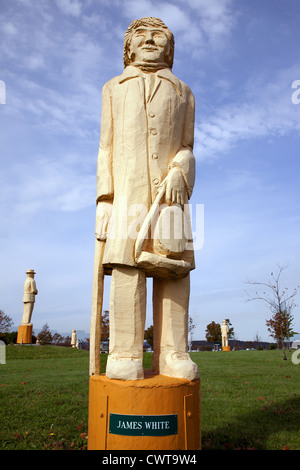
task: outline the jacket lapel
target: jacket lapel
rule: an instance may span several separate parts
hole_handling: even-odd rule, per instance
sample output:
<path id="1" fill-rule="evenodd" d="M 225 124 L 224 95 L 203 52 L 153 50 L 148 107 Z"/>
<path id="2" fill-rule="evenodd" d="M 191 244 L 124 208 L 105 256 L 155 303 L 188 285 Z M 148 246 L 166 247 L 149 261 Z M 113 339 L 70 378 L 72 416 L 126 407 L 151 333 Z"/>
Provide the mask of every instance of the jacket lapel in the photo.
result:
<path id="1" fill-rule="evenodd" d="M 167 69 L 163 69 L 157 72 L 157 76 L 160 78 L 161 78 L 170 82 L 174 88 L 176 92 L 180 98 L 182 96 L 181 87 L 181 83 L 179 79 L 175 76 L 169 68 L 165 68 Z"/>
<path id="2" fill-rule="evenodd" d="M 181 89 L 181 85 L 179 80 L 175 76 L 169 68 L 164 68 L 166 69 L 162 69 L 155 73 L 155 81 L 151 95 L 148 101 L 150 102 L 153 98 L 157 91 L 160 85 L 162 79 L 166 80 L 171 83 L 179 97 L 182 96 Z M 141 97 L 145 98 L 145 88 L 143 79 L 142 74 L 138 68 L 130 65 L 126 67 L 119 80 L 119 85 L 131 79 L 135 78 L 139 78 L 139 85 L 140 89 Z"/>
<path id="3" fill-rule="evenodd" d="M 156 92 L 159 87 L 161 82 L 161 78 L 157 75 L 159 74 L 154 74 L 155 76 L 154 86 L 153 86 L 151 95 L 148 101 L 151 102 Z"/>

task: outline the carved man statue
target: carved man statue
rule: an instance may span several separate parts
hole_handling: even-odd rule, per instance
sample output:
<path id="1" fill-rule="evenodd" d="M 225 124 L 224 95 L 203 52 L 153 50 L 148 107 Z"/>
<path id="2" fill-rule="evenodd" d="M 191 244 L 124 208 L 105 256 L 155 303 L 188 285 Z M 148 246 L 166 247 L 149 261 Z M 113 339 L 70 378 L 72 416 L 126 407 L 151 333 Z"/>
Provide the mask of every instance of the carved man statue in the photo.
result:
<path id="1" fill-rule="evenodd" d="M 188 86 L 173 75 L 172 70 L 174 50 L 174 36 L 163 22 L 156 18 L 142 18 L 131 23 L 125 34 L 124 43 L 124 72 L 106 83 L 102 92 L 102 112 L 100 146 L 98 159 L 97 186 L 96 235 L 97 240 L 106 240 L 103 262 L 107 273 L 111 274 L 110 311 L 110 345 L 106 374 L 110 378 L 127 380 L 143 378 L 142 356 L 146 310 L 146 277 L 153 277 L 153 307 L 154 345 L 153 364 L 155 372 L 163 375 L 193 379 L 198 378 L 198 369 L 188 356 L 188 311 L 190 287 L 189 271 L 194 268 L 193 247 L 186 244 L 190 237 L 181 235 L 180 244 L 177 237 L 160 239 L 158 229 L 155 236 L 147 236 L 152 226 L 148 216 L 156 203 L 160 213 L 177 208 L 182 213 L 192 193 L 195 176 L 195 159 L 193 153 L 194 127 L 194 97 Z M 137 240 L 143 231 L 144 235 L 140 241 L 137 251 Z M 165 220 L 171 220 L 169 212 Z"/>
<path id="2" fill-rule="evenodd" d="M 34 277 L 35 273 L 33 269 L 26 270 L 27 277 L 24 284 L 23 299 L 24 306 L 23 310 L 22 325 L 30 324 L 35 301 L 35 297 L 38 293 L 36 286 L 36 281 L 35 283 Z"/>
<path id="3" fill-rule="evenodd" d="M 223 320 L 221 327 L 222 341 L 222 347 L 228 347 L 228 340 L 229 328 L 227 323 L 226 320 Z"/>
<path id="4" fill-rule="evenodd" d="M 72 331 L 71 341 L 71 345 L 74 349 L 76 347 L 76 343 L 77 339 L 76 331 L 74 328 Z"/>

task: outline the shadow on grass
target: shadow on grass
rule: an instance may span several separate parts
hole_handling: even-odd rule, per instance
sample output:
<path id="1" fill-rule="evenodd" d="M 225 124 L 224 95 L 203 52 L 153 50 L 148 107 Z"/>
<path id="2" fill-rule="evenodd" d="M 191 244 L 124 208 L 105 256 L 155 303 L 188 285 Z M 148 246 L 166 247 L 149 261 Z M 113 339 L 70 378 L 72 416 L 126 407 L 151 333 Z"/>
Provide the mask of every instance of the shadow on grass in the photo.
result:
<path id="1" fill-rule="evenodd" d="M 258 410 L 254 411 L 237 416 L 236 420 L 229 423 L 225 427 L 211 429 L 202 433 L 202 450 L 280 450 L 285 449 L 300 450 L 300 397 L 294 397 L 284 401 L 266 402 L 262 401 L 262 407 Z"/>

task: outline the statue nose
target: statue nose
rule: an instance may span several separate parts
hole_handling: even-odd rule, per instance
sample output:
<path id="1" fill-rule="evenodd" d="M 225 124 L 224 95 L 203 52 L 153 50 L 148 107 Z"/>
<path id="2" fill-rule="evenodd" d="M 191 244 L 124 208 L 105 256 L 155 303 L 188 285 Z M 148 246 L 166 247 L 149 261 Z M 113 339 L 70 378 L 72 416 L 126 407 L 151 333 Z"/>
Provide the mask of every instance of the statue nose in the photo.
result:
<path id="1" fill-rule="evenodd" d="M 145 42 L 147 44 L 154 44 L 154 40 L 152 35 L 151 33 L 147 35 Z"/>

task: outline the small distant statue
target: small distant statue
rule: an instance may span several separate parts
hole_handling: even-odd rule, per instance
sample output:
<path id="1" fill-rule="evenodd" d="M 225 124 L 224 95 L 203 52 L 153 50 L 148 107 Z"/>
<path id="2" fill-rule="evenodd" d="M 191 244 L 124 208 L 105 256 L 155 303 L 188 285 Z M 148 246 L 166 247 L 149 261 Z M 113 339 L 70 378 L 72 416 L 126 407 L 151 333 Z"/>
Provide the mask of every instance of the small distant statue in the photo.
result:
<path id="1" fill-rule="evenodd" d="M 226 347 L 226 348 L 228 347 L 228 343 L 229 329 L 228 325 L 226 321 L 227 320 L 223 320 L 221 328 L 222 338 L 222 348 Z"/>
<path id="2" fill-rule="evenodd" d="M 27 325 L 31 323 L 31 319 L 35 301 L 35 296 L 39 293 L 36 287 L 36 283 L 34 279 L 34 275 L 36 274 L 33 269 L 29 269 L 26 271 L 27 277 L 24 284 L 23 299 L 24 306 L 23 310 L 22 325 Z"/>
<path id="3" fill-rule="evenodd" d="M 72 332 L 71 343 L 71 345 L 74 349 L 76 346 L 76 338 L 77 340 L 76 334 L 76 330 L 73 329 Z"/>

